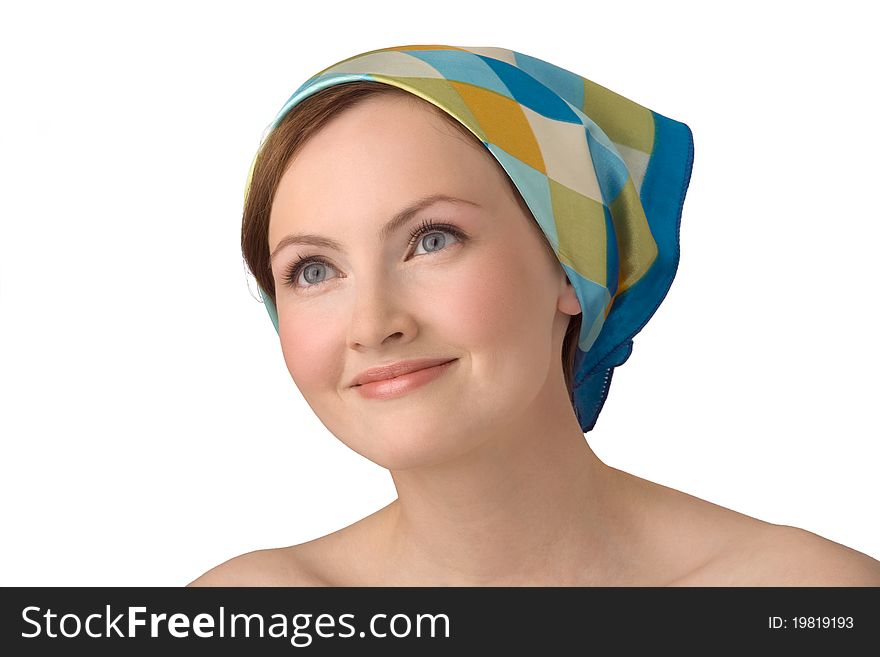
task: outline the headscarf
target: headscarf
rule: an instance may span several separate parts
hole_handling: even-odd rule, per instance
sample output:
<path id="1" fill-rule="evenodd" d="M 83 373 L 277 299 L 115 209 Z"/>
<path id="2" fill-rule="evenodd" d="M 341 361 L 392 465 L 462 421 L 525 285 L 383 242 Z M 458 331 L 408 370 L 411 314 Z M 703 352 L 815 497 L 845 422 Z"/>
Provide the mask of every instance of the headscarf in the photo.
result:
<path id="1" fill-rule="evenodd" d="M 693 163 L 693 137 L 689 126 L 664 116 L 579 75 L 545 61 L 505 48 L 434 45 L 408 45 L 377 49 L 349 57 L 313 75 L 293 93 L 264 132 L 261 145 L 291 109 L 308 96 L 330 86 L 363 80 L 393 85 L 430 102 L 467 127 L 495 157 L 515 185 L 551 245 L 581 303 L 582 321 L 573 367 L 573 406 L 583 432 L 592 430 L 607 396 L 614 368 L 623 364 L 632 352 L 633 338 L 653 315 L 670 288 L 678 266 L 680 218 Z M 270 297 L 257 286 L 277 332 L 277 311 Z M 255 155 L 244 190 L 247 197 L 257 159 Z"/>

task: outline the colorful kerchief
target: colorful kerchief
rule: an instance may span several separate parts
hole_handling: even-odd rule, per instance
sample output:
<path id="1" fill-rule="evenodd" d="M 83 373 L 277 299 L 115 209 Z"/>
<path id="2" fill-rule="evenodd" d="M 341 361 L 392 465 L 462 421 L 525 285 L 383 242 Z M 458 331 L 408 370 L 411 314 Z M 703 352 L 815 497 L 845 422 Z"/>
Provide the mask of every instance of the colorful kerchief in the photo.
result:
<path id="1" fill-rule="evenodd" d="M 607 397 L 614 367 L 623 364 L 632 352 L 633 338 L 653 315 L 670 288 L 678 266 L 680 217 L 693 163 L 693 136 L 688 126 L 657 113 L 583 77 L 540 59 L 502 48 L 410 45 L 379 49 L 350 57 L 314 75 L 296 90 L 264 132 L 263 142 L 291 108 L 307 97 L 327 87 L 359 80 L 380 82 L 404 89 L 439 107 L 476 135 L 509 175 L 549 241 L 578 296 L 583 314 L 573 377 L 574 406 L 581 428 L 590 432 Z M 277 310 L 261 287 L 259 291 L 278 332 Z M 244 190 L 247 198 L 256 156 Z"/>

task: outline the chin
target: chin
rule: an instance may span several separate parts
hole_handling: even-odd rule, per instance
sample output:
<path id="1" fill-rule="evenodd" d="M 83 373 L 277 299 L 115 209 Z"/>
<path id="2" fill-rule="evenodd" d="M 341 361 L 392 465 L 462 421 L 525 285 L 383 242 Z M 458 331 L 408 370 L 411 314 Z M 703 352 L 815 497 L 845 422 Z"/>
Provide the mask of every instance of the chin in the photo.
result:
<path id="1" fill-rule="evenodd" d="M 398 471 L 431 466 L 454 459 L 470 450 L 474 445 L 464 444 L 454 436 L 442 431 L 424 429 L 420 431 L 393 429 L 385 433 L 377 431 L 370 432 L 369 436 L 361 434 L 358 446 L 346 441 L 348 446 L 371 461 L 389 470 Z"/>

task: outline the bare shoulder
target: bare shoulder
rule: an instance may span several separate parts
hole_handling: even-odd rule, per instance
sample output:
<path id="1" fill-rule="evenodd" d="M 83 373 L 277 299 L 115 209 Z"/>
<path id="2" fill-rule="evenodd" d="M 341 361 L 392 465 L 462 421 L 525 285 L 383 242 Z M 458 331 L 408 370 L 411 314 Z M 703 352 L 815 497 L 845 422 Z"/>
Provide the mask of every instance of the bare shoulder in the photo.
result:
<path id="1" fill-rule="evenodd" d="M 297 546 L 258 550 L 243 554 L 228 560 L 209 570 L 185 586 L 196 587 L 227 586 L 231 587 L 244 586 L 266 587 L 273 586 L 323 586 L 323 583 L 297 554 Z"/>
<path id="2" fill-rule="evenodd" d="M 766 548 L 767 564 L 773 568 L 768 575 L 772 586 L 774 579 L 787 586 L 880 586 L 880 562 L 866 554 L 832 541 L 807 530 L 788 526 L 779 526 L 775 540 L 768 543 Z"/>
<path id="3" fill-rule="evenodd" d="M 364 580 L 361 572 L 369 561 L 363 555 L 365 546 L 372 546 L 370 528 L 372 523 L 381 519 L 384 508 L 349 526 L 322 537 L 291 546 L 253 551 L 233 558 L 211 569 L 186 586 L 258 586 L 328 587 L 346 585 Z"/>
<path id="4" fill-rule="evenodd" d="M 696 585 L 738 586 L 880 586 L 880 562 L 866 554 L 827 539 L 812 532 L 796 527 L 770 524 L 758 531 L 743 535 L 730 542 L 729 548 L 695 577 Z"/>
<path id="5" fill-rule="evenodd" d="M 676 586 L 880 586 L 880 562 L 868 555 L 800 528 L 767 522 L 667 487 L 636 478 L 637 488 L 646 491 L 638 500 L 646 515 L 650 535 L 662 538 L 652 542 L 652 553 L 665 555 L 661 564 L 664 570 L 672 573 L 672 578 L 666 577 L 667 585 Z"/>

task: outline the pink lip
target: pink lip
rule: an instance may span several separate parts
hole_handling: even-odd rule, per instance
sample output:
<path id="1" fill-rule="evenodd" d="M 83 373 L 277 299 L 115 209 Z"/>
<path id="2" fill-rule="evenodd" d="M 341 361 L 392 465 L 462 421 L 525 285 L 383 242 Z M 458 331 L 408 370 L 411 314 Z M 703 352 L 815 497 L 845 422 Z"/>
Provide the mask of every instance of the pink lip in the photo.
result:
<path id="1" fill-rule="evenodd" d="M 436 379 L 446 372 L 458 360 L 453 360 L 444 363 L 414 371 L 391 378 L 355 385 L 354 389 L 367 399 L 387 399 L 401 396 Z"/>
<path id="2" fill-rule="evenodd" d="M 448 362 L 455 359 L 449 358 L 423 358 L 395 362 L 366 370 L 360 374 L 351 382 L 350 386 L 356 386 L 364 384 L 393 378 L 419 370 L 435 366 Z"/>

